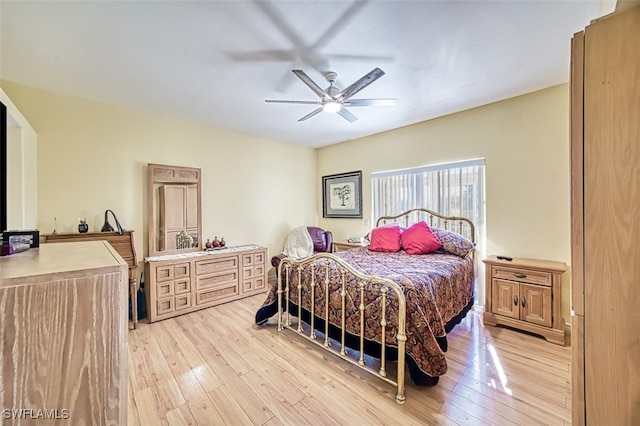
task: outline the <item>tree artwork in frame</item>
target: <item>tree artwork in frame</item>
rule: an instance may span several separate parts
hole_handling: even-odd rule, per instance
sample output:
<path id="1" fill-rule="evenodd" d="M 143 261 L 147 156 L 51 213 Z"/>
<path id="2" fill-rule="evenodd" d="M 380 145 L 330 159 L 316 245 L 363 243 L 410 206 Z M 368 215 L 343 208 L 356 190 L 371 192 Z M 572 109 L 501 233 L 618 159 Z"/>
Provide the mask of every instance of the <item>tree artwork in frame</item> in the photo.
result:
<path id="1" fill-rule="evenodd" d="M 362 171 L 353 172 L 330 175 L 322 177 L 323 193 L 323 217 L 328 218 L 362 218 Z"/>

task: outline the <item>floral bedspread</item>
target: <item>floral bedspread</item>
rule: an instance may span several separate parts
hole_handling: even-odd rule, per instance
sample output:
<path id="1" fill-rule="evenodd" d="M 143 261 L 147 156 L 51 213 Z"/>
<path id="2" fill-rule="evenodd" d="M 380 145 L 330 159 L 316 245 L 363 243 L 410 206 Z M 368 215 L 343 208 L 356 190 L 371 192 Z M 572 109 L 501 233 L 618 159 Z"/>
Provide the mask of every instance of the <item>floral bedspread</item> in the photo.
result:
<path id="1" fill-rule="evenodd" d="M 402 251 L 395 253 L 384 253 L 369 251 L 365 247 L 334 253 L 361 273 L 387 278 L 401 285 L 407 301 L 406 335 L 406 352 L 416 363 L 419 369 L 429 376 L 434 377 L 446 374 L 447 368 L 445 356 L 436 339 L 446 335 L 445 324 L 465 309 L 473 297 L 474 267 L 473 259 L 446 253 L 433 253 L 425 255 L 409 255 Z M 346 284 L 346 330 L 358 336 L 360 329 L 360 294 L 356 278 L 348 272 L 345 276 Z M 369 291 L 365 291 L 365 338 L 381 343 L 380 309 L 382 296 L 379 291 Z M 339 327 L 342 317 L 342 304 L 340 296 L 341 274 L 336 263 L 329 264 L 330 285 L 329 322 Z M 396 346 L 398 302 L 394 292 L 389 293 L 386 312 L 387 318 L 386 345 Z M 309 263 L 301 274 L 303 286 L 301 307 L 310 311 L 311 295 L 308 286 L 311 279 L 311 268 Z M 316 297 L 315 314 L 324 317 L 325 308 L 324 285 L 317 285 L 315 289 Z M 290 274 L 290 301 L 298 305 L 298 293 L 297 286 L 298 272 Z M 317 283 L 322 283 L 326 272 L 326 263 L 319 261 L 315 273 Z M 277 303 L 277 286 L 273 286 L 262 307 Z"/>

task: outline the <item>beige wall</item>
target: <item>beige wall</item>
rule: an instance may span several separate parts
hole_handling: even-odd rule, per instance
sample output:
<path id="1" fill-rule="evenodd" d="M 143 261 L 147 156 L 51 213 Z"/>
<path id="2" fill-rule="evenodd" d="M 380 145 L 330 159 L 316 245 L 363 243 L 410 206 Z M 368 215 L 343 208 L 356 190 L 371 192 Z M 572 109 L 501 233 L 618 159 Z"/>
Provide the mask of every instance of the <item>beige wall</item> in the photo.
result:
<path id="1" fill-rule="evenodd" d="M 364 219 L 322 219 L 322 193 L 318 194 L 318 208 L 319 226 L 332 230 L 336 239 L 343 239 L 353 235 L 365 235 L 370 229 L 364 221 L 371 218 L 371 173 L 483 157 L 486 161 L 486 253 L 556 260 L 570 263 L 569 180 L 569 122 L 568 85 L 565 84 L 537 92 L 388 132 L 320 149 L 318 156 L 318 171 L 320 176 L 358 170 L 363 171 L 363 207 Z M 564 274 L 563 305 L 564 320 L 569 322 L 569 274 Z"/>
<path id="2" fill-rule="evenodd" d="M 56 216 L 58 232 L 77 232 L 78 218 L 86 217 L 91 231 L 99 231 L 104 221 L 104 210 L 112 209 L 125 229 L 134 229 L 139 261 L 147 254 L 146 165 L 152 163 L 200 167 L 203 175 L 203 238 L 224 237 L 230 246 L 254 243 L 267 246 L 270 254 L 280 252 L 287 233 L 293 227 L 317 222 L 315 201 L 317 189 L 316 150 L 135 111 L 23 86 L 4 81 L 3 88 L 28 119 L 38 135 L 38 227 L 42 233 L 51 233 Z"/>

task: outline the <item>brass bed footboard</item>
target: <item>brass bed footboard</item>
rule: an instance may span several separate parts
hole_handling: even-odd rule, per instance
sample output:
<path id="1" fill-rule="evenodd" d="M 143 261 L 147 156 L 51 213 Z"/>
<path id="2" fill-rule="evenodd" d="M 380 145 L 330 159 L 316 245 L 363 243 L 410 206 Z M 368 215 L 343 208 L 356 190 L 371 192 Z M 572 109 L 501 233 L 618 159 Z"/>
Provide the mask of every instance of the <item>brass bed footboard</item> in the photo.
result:
<path id="1" fill-rule="evenodd" d="M 406 300 L 402 288 L 396 283 L 388 279 L 362 274 L 355 270 L 340 258 L 328 253 L 321 253 L 302 260 L 284 258 L 278 266 L 278 330 L 290 329 L 332 353 L 389 383 L 396 386 L 396 403 L 403 404 L 405 400 L 405 357 L 406 327 Z M 379 370 L 368 367 L 365 362 L 365 327 L 369 323 L 365 317 L 365 299 L 373 294 L 379 301 L 379 310 L 369 317 L 369 321 L 375 317 L 381 331 Z M 395 339 L 397 343 L 397 372 L 395 380 L 387 375 L 387 330 L 396 329 Z M 359 299 L 357 309 L 359 313 L 359 331 L 351 330 L 347 332 L 347 306 L 352 304 Z M 334 331 L 336 326 L 339 330 L 338 342 L 339 348 L 331 348 L 330 333 L 330 319 Z M 359 348 L 347 347 L 346 334 L 359 336 Z M 386 314 L 392 296 L 398 300 L 397 316 Z M 298 323 L 292 327 L 291 312 L 293 305 L 297 306 Z M 303 329 L 303 310 L 308 311 L 308 332 Z M 316 330 L 316 318 L 323 318 L 324 330 Z M 349 349 L 360 352 L 357 360 L 349 356 Z M 358 288 L 347 288 L 347 276 L 352 285 L 355 280 Z M 317 331 L 325 335 L 318 340 Z M 291 294 L 297 302 L 292 302 Z M 303 270 L 306 277 L 303 283 Z"/>

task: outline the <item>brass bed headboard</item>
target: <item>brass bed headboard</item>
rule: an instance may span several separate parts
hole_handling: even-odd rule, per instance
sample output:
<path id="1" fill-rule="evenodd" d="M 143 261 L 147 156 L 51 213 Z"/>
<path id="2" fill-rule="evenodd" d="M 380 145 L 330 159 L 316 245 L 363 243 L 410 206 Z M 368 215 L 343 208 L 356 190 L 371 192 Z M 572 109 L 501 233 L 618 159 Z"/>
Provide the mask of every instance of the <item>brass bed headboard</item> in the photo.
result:
<path id="1" fill-rule="evenodd" d="M 475 244 L 475 227 L 472 221 L 468 218 L 453 216 L 446 216 L 428 209 L 422 208 L 416 208 L 404 212 L 396 216 L 381 216 L 376 222 L 376 227 L 392 223 L 397 223 L 403 226 L 407 227 L 413 224 L 424 220 L 431 227 L 453 231 L 469 239 Z"/>

